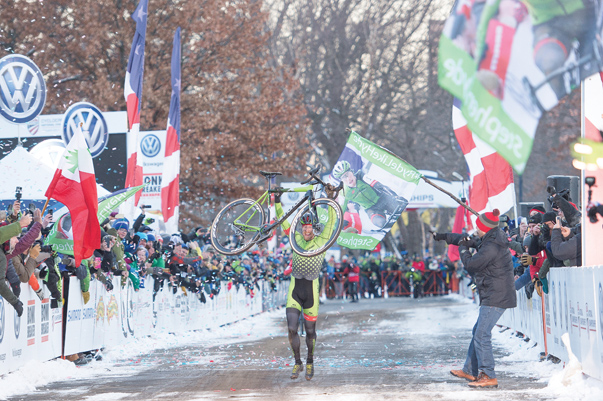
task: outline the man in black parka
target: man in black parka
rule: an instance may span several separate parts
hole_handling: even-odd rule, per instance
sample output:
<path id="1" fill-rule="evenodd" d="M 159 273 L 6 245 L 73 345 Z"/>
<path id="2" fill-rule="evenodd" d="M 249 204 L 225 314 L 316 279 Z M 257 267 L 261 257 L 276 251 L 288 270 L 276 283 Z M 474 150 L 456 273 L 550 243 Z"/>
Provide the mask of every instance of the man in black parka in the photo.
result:
<path id="1" fill-rule="evenodd" d="M 451 370 L 452 375 L 470 380 L 469 386 L 474 388 L 497 387 L 498 385 L 494 369 L 495 364 L 493 355 L 491 339 L 491 332 L 496 323 L 507 308 L 513 308 L 517 306 L 512 257 L 508 247 L 508 239 L 506 235 L 498 226 L 500 213 L 497 208 L 492 212 L 482 213 L 476 221 L 478 235 L 481 239 L 481 243 L 477 246 L 472 239 L 463 240 L 459 244 L 459 253 L 466 270 L 472 275 L 477 286 L 480 302 L 479 317 L 473 329 L 473 337 L 470 344 L 465 364 L 462 370 Z M 470 247 L 477 247 L 477 252 L 471 256 Z"/>

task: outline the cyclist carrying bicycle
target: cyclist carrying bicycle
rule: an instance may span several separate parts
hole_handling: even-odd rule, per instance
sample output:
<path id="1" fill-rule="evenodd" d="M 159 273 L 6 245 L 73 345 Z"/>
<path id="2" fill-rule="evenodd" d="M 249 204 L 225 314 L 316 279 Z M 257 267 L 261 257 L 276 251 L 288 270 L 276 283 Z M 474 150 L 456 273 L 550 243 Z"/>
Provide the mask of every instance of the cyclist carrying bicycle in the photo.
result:
<path id="1" fill-rule="evenodd" d="M 302 256 L 293 252 L 291 279 L 286 306 L 286 313 L 288 328 L 288 338 L 296 361 L 290 379 L 297 379 L 303 369 L 300 347 L 300 338 L 298 334 L 298 328 L 302 311 L 304 318 L 304 324 L 306 331 L 306 342 L 308 350 L 305 378 L 310 381 L 314 374 L 313 357 L 316 341 L 316 323 L 319 305 L 319 276 L 325 257 L 324 252 L 314 256 Z M 301 217 L 302 233 L 295 232 L 295 241 L 305 250 L 317 249 L 323 247 L 335 229 L 336 216 L 334 211 L 330 207 L 327 222 L 320 236 L 315 235 L 313 225 L 313 216 L 309 211 Z M 280 200 L 280 194 L 275 194 L 275 201 L 276 214 L 279 219 L 284 213 Z M 338 195 L 332 185 L 328 184 L 325 188 L 328 198 L 333 199 Z M 291 228 L 288 221 L 284 219 L 282 226 L 287 234 Z"/>
<path id="2" fill-rule="evenodd" d="M 373 224 L 381 229 L 385 227 L 388 221 L 386 216 L 394 214 L 396 210 L 403 210 L 408 201 L 402 197 L 397 196 L 393 191 L 386 186 L 374 180 L 370 185 L 363 180 L 363 174 L 361 169 L 354 173 L 349 162 L 345 160 L 340 160 L 335 165 L 333 171 L 334 178 L 342 181 L 344 185 L 344 191 L 345 197 L 342 208 L 344 213 L 351 202 L 364 208 L 370 219 Z M 396 200 L 401 200 L 403 204 L 401 209 Z"/>

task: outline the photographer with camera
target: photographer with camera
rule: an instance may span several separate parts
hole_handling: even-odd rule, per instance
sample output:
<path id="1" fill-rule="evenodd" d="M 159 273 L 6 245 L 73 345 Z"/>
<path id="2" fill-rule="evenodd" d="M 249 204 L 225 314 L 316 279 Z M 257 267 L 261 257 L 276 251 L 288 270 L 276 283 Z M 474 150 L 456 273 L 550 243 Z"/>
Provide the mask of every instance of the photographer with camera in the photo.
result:
<path id="1" fill-rule="evenodd" d="M 572 229 L 562 226 L 561 217 L 558 216 L 551 232 L 551 237 L 550 248 L 553 255 L 556 259 L 563 261 L 566 266 L 581 266 L 582 259 L 581 250 L 581 230 L 580 224 Z"/>
<path id="2" fill-rule="evenodd" d="M 508 248 L 509 241 L 504 233 L 498 226 L 500 213 L 497 208 L 493 211 L 480 214 L 476 222 L 478 235 L 482 242 L 477 246 L 471 239 L 465 239 L 459 242 L 459 249 L 460 257 L 465 268 L 474 278 L 479 294 L 480 304 L 479 317 L 473 329 L 473 337 L 471 341 L 463 369 L 449 372 L 454 376 L 464 378 L 470 381 L 469 386 L 476 388 L 496 387 L 498 384 L 494 370 L 495 366 L 491 340 L 492 330 L 506 309 L 516 307 L 517 303 L 514 286 L 513 265 L 511 254 Z M 468 248 L 476 248 L 476 253 L 472 255 Z"/>

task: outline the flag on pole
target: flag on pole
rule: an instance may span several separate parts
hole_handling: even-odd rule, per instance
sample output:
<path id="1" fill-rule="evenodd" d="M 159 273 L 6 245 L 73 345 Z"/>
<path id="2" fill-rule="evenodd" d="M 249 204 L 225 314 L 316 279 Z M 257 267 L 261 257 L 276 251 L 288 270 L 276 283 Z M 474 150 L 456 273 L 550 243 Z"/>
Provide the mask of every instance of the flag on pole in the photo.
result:
<path id="1" fill-rule="evenodd" d="M 128 62 L 124 86 L 124 94 L 127 105 L 127 111 L 129 132 L 127 136 L 127 148 L 128 158 L 125 188 L 141 185 L 143 180 L 143 169 L 141 159 L 137 157 L 140 146 L 138 137 L 140 122 L 140 116 L 144 67 L 144 59 L 145 41 L 147 22 L 148 0 L 141 0 L 135 11 L 132 15 L 132 19 L 136 22 L 136 31 L 134 37 Z M 135 199 L 137 205 L 142 193 L 137 193 Z"/>
<path id="2" fill-rule="evenodd" d="M 407 206 L 422 175 L 415 168 L 386 149 L 362 137 L 355 132 L 351 132 L 348 141 L 329 178 L 332 183 L 343 182 L 343 190 L 339 195 L 338 200 L 344 213 L 343 227 L 337 242 L 341 246 L 351 249 L 363 249 L 373 251 L 391 229 Z"/>
<path id="3" fill-rule="evenodd" d="M 453 107 L 452 119 L 454 131 L 469 168 L 470 178 L 469 205 L 480 214 L 498 208 L 502 214 L 508 211 L 515 206 L 515 194 L 513 172 L 508 162 L 500 156 L 497 152 L 468 129 L 467 123 L 458 107 L 458 101 L 456 98 Z M 476 216 L 472 215 L 474 221 Z"/>
<path id="4" fill-rule="evenodd" d="M 74 255 L 74 239 L 71 214 L 67 213 L 60 216 L 52 227 L 45 241 L 45 245 L 50 245 L 54 250 L 67 255 Z M 97 199 L 98 207 L 97 217 L 99 221 L 103 221 L 115 210 L 127 200 L 131 198 L 136 192 L 142 191 L 143 186 L 140 186 L 131 188 L 119 190 L 103 197 Z"/>
<path id="5" fill-rule="evenodd" d="M 177 211 L 179 203 L 179 180 L 180 158 L 180 93 L 181 89 L 180 44 L 180 28 L 178 27 L 174 35 L 171 65 L 171 81 L 172 89 L 167 129 L 164 168 L 162 177 L 161 200 L 163 218 L 165 222 L 175 215 Z"/>
<path id="6" fill-rule="evenodd" d="M 96 182 L 92 158 L 80 126 L 78 126 L 61 159 L 52 181 L 45 194 L 46 198 L 52 198 L 64 204 L 69 210 L 71 217 L 71 230 L 74 238 L 73 249 L 76 266 L 80 265 L 81 261 L 91 256 L 96 248 L 100 248 L 100 228 L 97 216 L 98 206 Z"/>
<path id="7" fill-rule="evenodd" d="M 603 69 L 600 51 L 601 45 L 600 34 L 603 15 L 600 0 L 511 0 L 507 1 L 462 0 L 456 1 L 439 40 L 438 63 L 438 81 L 440 86 L 462 100 L 461 110 L 471 131 L 496 150 L 521 175 L 531 152 L 537 126 L 543 113 L 555 107 L 562 98 L 581 86 L 581 81 Z"/>

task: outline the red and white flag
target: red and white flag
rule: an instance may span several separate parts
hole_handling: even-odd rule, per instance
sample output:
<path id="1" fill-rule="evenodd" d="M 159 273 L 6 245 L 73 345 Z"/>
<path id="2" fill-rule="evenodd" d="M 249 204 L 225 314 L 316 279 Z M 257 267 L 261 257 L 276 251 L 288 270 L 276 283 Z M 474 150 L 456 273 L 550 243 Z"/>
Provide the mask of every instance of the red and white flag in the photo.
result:
<path id="1" fill-rule="evenodd" d="M 163 218 L 165 222 L 177 213 L 179 202 L 179 180 L 180 158 L 180 92 L 181 88 L 180 61 L 180 28 L 178 27 L 174 35 L 171 65 L 171 80 L 172 90 L 168 120 L 166 138 L 166 144 L 163 175 L 162 176 L 161 201 Z"/>
<path id="2" fill-rule="evenodd" d="M 92 256 L 94 250 L 100 248 L 100 227 L 97 215 L 98 209 L 98 203 L 96 182 L 92 157 L 85 139 L 80 127 L 78 126 L 61 159 L 52 181 L 45 194 L 46 198 L 52 198 L 64 204 L 69 210 L 71 216 L 73 239 L 73 250 L 76 266 L 80 265 L 82 260 Z"/>
<path id="3" fill-rule="evenodd" d="M 508 162 L 504 159 L 491 147 L 470 131 L 460 109 L 453 105 L 452 120 L 455 135 L 463 153 L 469 168 L 470 179 L 469 198 L 469 206 L 479 213 L 493 211 L 496 207 L 503 214 L 515 207 L 516 200 L 513 175 L 513 171 Z M 476 220 L 477 216 L 471 215 L 472 220 Z"/>
<path id="4" fill-rule="evenodd" d="M 128 62 L 124 86 L 124 96 L 126 101 L 129 131 L 127 135 L 127 172 L 125 186 L 127 188 L 141 185 L 143 182 L 143 168 L 141 158 L 136 157 L 140 149 L 138 136 L 140 125 L 140 118 L 144 64 L 145 42 L 147 22 L 148 6 L 148 0 L 141 0 L 135 11 L 132 15 L 132 19 L 136 22 L 136 31 L 134 37 Z M 138 204 L 142 191 L 135 194 L 135 204 Z"/>

